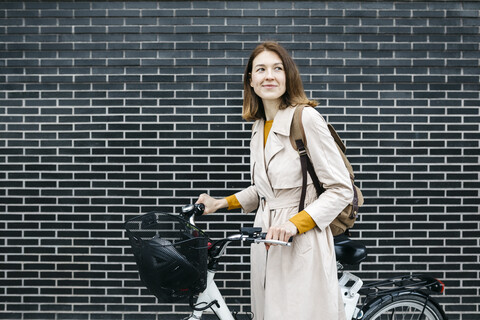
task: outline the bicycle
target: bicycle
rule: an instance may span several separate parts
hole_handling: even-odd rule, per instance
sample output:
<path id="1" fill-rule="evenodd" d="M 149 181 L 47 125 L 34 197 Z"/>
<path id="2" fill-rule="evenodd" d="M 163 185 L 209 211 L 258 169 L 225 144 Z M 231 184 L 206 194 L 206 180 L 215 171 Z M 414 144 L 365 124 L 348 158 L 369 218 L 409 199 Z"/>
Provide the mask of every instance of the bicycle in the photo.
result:
<path id="1" fill-rule="evenodd" d="M 263 243 L 291 246 L 290 242 L 271 240 L 265 240 L 265 235 L 260 228 L 248 227 L 241 228 L 239 233 L 214 241 L 195 225 L 195 218 L 203 215 L 204 208 L 202 204 L 183 206 L 180 215 L 176 216 L 165 213 L 152 212 L 127 220 L 125 225 L 139 268 L 140 276 L 143 282 L 160 301 L 168 302 L 183 301 L 188 298 L 189 304 L 193 312 L 182 320 L 201 320 L 205 311 L 210 310 L 218 320 L 240 320 L 239 315 L 230 311 L 214 280 L 221 258 L 225 254 L 227 246 L 232 242 Z M 337 267 L 341 275 L 339 282 L 347 320 L 398 320 L 402 319 L 419 320 L 448 320 L 440 305 L 430 294 L 443 293 L 445 286 L 441 281 L 425 274 L 404 275 L 384 280 L 364 284 L 360 278 L 349 272 L 343 271 L 344 265 L 358 265 L 367 258 L 366 246 L 343 235 L 335 237 L 335 250 L 337 258 Z M 156 258 L 145 262 L 145 247 L 155 246 Z M 145 263 L 155 264 L 156 267 L 145 267 Z M 253 320 L 253 313 L 245 315 Z M 196 303 L 193 296 L 197 296 Z"/>

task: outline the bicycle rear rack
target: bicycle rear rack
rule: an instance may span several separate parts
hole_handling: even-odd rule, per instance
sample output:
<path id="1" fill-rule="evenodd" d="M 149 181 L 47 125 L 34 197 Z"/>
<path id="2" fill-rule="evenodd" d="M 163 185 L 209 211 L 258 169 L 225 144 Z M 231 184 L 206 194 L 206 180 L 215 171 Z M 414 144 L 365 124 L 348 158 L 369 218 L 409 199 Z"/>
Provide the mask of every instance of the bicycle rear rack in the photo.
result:
<path id="1" fill-rule="evenodd" d="M 375 296 L 375 297 L 404 292 L 414 291 L 422 289 L 426 289 L 433 292 L 443 292 L 443 283 L 436 279 L 430 276 L 422 274 L 414 274 L 410 275 L 406 275 L 395 277 L 388 279 L 364 284 L 359 292 L 367 297 L 367 298 Z"/>

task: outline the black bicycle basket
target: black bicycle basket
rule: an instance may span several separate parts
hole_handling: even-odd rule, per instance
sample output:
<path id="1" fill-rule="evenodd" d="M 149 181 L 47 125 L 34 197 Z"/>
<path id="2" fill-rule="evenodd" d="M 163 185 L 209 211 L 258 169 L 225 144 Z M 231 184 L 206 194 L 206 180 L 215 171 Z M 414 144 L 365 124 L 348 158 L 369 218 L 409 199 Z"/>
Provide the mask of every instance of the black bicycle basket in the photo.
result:
<path id="1" fill-rule="evenodd" d="M 209 238 L 203 231 L 179 216 L 158 212 L 151 212 L 125 221 L 125 227 L 137 264 L 141 280 L 151 293 L 157 297 L 160 302 L 179 302 L 199 293 L 206 289 L 208 250 Z"/>

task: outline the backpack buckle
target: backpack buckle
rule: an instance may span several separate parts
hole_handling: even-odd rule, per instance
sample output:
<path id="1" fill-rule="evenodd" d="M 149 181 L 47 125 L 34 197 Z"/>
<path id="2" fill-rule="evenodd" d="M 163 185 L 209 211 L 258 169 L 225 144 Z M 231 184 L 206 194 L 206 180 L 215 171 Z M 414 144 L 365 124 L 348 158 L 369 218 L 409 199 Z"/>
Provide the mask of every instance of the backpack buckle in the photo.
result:
<path id="1" fill-rule="evenodd" d="M 300 156 L 304 156 L 308 154 L 307 153 L 306 149 L 302 148 L 303 149 L 299 149 L 298 152 Z"/>

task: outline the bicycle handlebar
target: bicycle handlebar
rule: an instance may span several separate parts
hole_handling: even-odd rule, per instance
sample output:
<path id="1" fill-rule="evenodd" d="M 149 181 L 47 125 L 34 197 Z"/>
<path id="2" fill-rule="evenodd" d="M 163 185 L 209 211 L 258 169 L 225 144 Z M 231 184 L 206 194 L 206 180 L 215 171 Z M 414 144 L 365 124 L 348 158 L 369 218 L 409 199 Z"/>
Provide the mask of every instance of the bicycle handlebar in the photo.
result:
<path id="1" fill-rule="evenodd" d="M 211 256 L 215 259 L 220 258 L 225 252 L 226 248 L 228 244 L 234 241 L 241 241 L 258 243 L 273 244 L 279 245 L 286 246 L 290 247 L 293 241 L 293 237 L 290 238 L 288 242 L 277 240 L 270 239 L 268 240 L 265 239 L 266 235 L 260 227 L 247 227 L 239 229 L 241 233 L 232 235 L 226 238 L 215 241 L 211 246 L 209 251 Z"/>
<path id="2" fill-rule="evenodd" d="M 230 242 L 237 241 L 245 241 L 249 242 L 271 244 L 275 245 L 290 246 L 293 240 L 293 237 L 290 238 L 288 242 L 277 240 L 270 239 L 268 240 L 265 239 L 267 233 L 262 232 L 262 228 L 256 227 L 245 227 L 240 229 L 240 233 L 232 235 L 226 238 L 216 241 L 211 245 L 210 250 L 214 259 L 222 256 L 225 251 L 226 247 Z M 193 225 L 195 225 L 195 218 L 203 215 L 205 208 L 204 204 L 192 204 L 182 207 L 181 211 L 181 215 Z"/>

